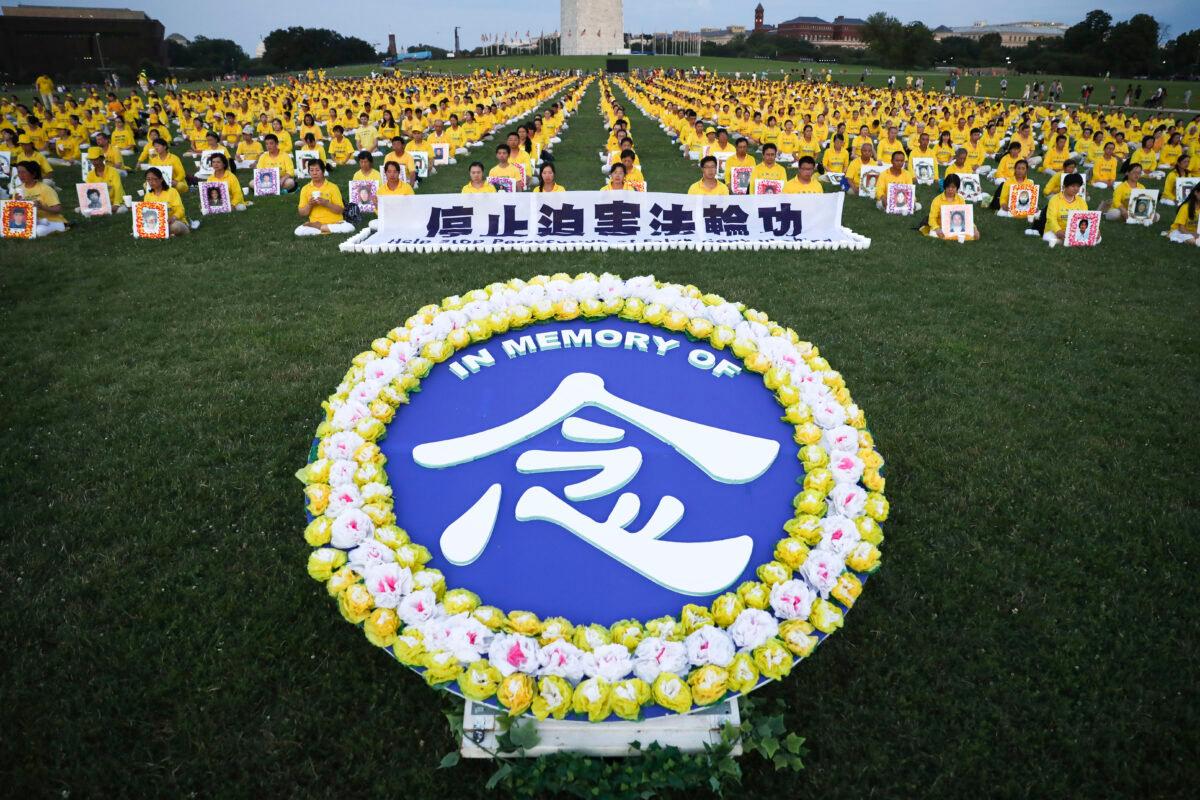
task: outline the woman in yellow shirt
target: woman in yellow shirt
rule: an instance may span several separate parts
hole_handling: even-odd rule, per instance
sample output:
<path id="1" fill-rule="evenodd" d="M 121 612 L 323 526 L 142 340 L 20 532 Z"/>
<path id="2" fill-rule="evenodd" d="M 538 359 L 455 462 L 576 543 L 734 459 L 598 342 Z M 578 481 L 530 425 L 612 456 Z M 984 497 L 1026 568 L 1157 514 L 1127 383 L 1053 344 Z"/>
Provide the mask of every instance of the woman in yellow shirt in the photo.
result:
<path id="1" fill-rule="evenodd" d="M 1193 186 L 1191 192 L 1181 205 L 1169 232 L 1169 239 L 1173 242 L 1200 246 L 1200 219 L 1200 183 Z"/>
<path id="2" fill-rule="evenodd" d="M 274 168 L 279 170 L 279 187 L 281 191 L 290 192 L 296 189 L 295 168 L 291 156 L 280 149 L 278 138 L 272 132 L 264 137 L 265 152 L 259 157 L 256 168 L 261 169 L 269 169 Z"/>
<path id="3" fill-rule="evenodd" d="M 1105 215 L 1105 219 L 1116 221 L 1126 221 L 1130 215 L 1128 207 L 1131 194 L 1135 189 L 1142 189 L 1146 187 L 1140 181 L 1144 171 L 1142 167 L 1136 163 L 1131 165 L 1127 171 L 1123 180 L 1115 186 L 1111 200 L 1101 204 L 1100 209 Z M 1150 224 L 1159 220 L 1159 215 L 1155 212 Z"/>
<path id="4" fill-rule="evenodd" d="M 461 193 L 465 194 L 476 193 L 495 193 L 496 189 L 485 177 L 485 168 L 482 162 L 475 161 L 469 165 L 469 182 L 463 186 Z"/>
<path id="5" fill-rule="evenodd" d="M 42 180 L 42 170 L 35 161 L 19 161 L 16 168 L 17 183 L 13 186 L 13 195 L 18 199 L 22 199 L 33 203 L 37 211 L 37 224 L 34 231 L 35 238 L 66 231 L 66 220 L 62 213 L 62 206 L 56 190 Z"/>
<path id="6" fill-rule="evenodd" d="M 542 192 L 562 192 L 567 191 L 564 186 L 557 183 L 556 178 L 556 171 L 554 165 L 550 163 L 546 163 L 542 165 L 539 173 L 540 185 L 533 190 L 535 193 Z"/>
<path id="7" fill-rule="evenodd" d="M 158 167 L 150 167 L 146 173 L 146 182 L 148 189 L 144 196 L 145 201 L 163 203 L 168 207 L 168 216 L 171 236 L 178 236 L 187 235 L 192 230 L 192 226 L 188 222 L 180 194 L 174 187 L 168 185 Z"/>
<path id="8" fill-rule="evenodd" d="M 296 236 L 309 236 L 333 233 L 350 233 L 354 231 L 354 226 L 343 218 L 344 205 L 341 193 L 338 187 L 326 179 L 326 165 L 318 160 L 310 160 L 307 165 L 310 182 L 301 189 L 298 204 L 298 214 L 307 220 L 294 230 Z"/>
<path id="9" fill-rule="evenodd" d="M 965 230 L 965 215 L 962 216 L 963 230 L 955 231 L 952 224 L 950 231 L 942 231 L 941 226 L 941 214 L 943 206 L 965 206 L 969 204 L 959 193 L 961 181 L 957 173 L 949 173 L 943 181 L 943 193 L 935 197 L 931 204 L 926 225 L 921 228 L 921 232 L 933 238 L 957 240 L 960 234 L 967 240 L 979 240 L 980 232 L 977 225 L 972 224 L 971 230 Z"/>
<path id="10" fill-rule="evenodd" d="M 181 193 L 186 193 L 188 189 L 187 176 L 183 165 L 179 157 L 169 151 L 167 142 L 160 138 L 153 141 L 153 152 L 146 161 L 150 167 L 171 167 L 171 181 L 175 189 Z"/>
<path id="11" fill-rule="evenodd" d="M 730 194 L 727 184 L 717 179 L 718 164 L 715 156 L 705 156 L 699 161 L 702 175 L 701 179 L 692 184 L 689 188 L 687 194 L 692 195 L 726 195 Z M 623 168 L 621 177 L 623 182 Z"/>
<path id="12" fill-rule="evenodd" d="M 850 151 L 845 147 L 844 136 L 840 133 L 834 135 L 830 148 L 825 150 L 821 162 L 826 174 L 826 180 L 832 183 L 832 179 L 828 177 L 831 172 L 844 177 L 851 159 Z"/>
<path id="13" fill-rule="evenodd" d="M 399 162 L 391 161 L 384 164 L 385 176 L 378 189 L 378 196 L 407 196 L 415 194 L 410 183 L 400 178 L 401 168 Z"/>
<path id="14" fill-rule="evenodd" d="M 1182 178 L 1197 177 L 1190 171 L 1190 155 L 1184 154 L 1174 159 L 1171 171 L 1167 173 L 1160 201 L 1161 204 L 1174 206 L 1178 202 L 1176 197 L 1178 180 Z"/>
<path id="15" fill-rule="evenodd" d="M 238 144 L 234 155 L 237 168 L 242 169 L 252 169 L 264 151 L 262 144 L 254 138 L 254 129 L 248 125 L 242 129 L 242 139 Z"/>
<path id="16" fill-rule="evenodd" d="M 618 162 L 612 166 L 609 176 L 609 181 L 601 189 L 601 191 L 621 191 L 630 189 L 625 183 L 626 169 L 624 163 Z M 715 161 L 715 157 L 708 156 L 707 158 L 711 158 Z"/>
<path id="17" fill-rule="evenodd" d="M 1104 144 L 1102 156 L 1092 163 L 1092 185 L 1098 188 L 1105 189 L 1116 182 L 1119 162 L 1115 154 L 1115 143 L 1111 141 Z"/>
<path id="18" fill-rule="evenodd" d="M 1062 191 L 1051 198 L 1045 211 L 1045 227 L 1043 237 L 1052 248 L 1064 240 L 1067 220 L 1070 211 L 1084 211 L 1088 209 L 1087 202 L 1081 195 L 1083 184 L 1082 174 L 1074 173 L 1063 176 Z"/>
<path id="19" fill-rule="evenodd" d="M 1030 190 L 1031 192 L 1038 187 L 1028 176 L 1029 165 L 1025 159 L 1019 159 L 1013 166 L 1013 178 L 1006 181 L 994 197 L 991 207 L 997 209 L 997 217 L 1010 217 L 1014 216 L 1008 211 L 1009 201 L 1013 191 Z M 1036 213 L 1021 217 L 1026 219 L 1036 217 Z M 1018 203 L 1023 198 L 1018 195 Z M 1036 208 L 1030 210 L 1036 212 Z"/>
<path id="20" fill-rule="evenodd" d="M 84 179 L 84 183 L 105 183 L 112 210 L 116 213 L 123 213 L 129 210 L 123 203 L 124 192 L 120 174 L 115 168 L 107 165 L 105 156 L 101 148 L 93 146 L 88 150 L 87 155 L 92 167 Z"/>
<path id="21" fill-rule="evenodd" d="M 228 188 L 230 203 L 235 211 L 244 211 L 249 204 L 245 200 L 239 180 L 228 170 L 228 159 L 225 155 L 218 153 L 211 156 L 209 160 L 212 173 L 206 181 L 224 183 Z"/>

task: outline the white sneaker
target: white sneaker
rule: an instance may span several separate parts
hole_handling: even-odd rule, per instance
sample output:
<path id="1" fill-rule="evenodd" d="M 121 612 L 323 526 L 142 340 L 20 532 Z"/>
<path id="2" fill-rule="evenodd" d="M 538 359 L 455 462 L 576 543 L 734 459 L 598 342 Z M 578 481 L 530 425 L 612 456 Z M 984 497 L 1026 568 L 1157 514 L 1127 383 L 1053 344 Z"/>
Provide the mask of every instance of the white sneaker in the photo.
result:
<path id="1" fill-rule="evenodd" d="M 191 230 L 196 231 L 200 226 L 201 222 L 197 219 L 198 220 L 192 220 L 190 224 Z"/>
<path id="2" fill-rule="evenodd" d="M 1028 236 L 1038 236 L 1040 235 L 1036 229 L 1032 228 L 1026 228 L 1023 233 Z"/>

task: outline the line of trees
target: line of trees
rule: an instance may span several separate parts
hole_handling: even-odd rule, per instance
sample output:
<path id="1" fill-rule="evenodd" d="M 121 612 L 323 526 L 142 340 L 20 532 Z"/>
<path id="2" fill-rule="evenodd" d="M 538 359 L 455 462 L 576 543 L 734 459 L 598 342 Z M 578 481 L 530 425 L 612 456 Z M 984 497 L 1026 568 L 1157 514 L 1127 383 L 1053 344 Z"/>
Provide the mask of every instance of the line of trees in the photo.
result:
<path id="1" fill-rule="evenodd" d="M 167 50 L 169 62 L 172 68 L 187 70 L 206 75 L 240 72 L 246 69 L 251 60 L 242 47 L 230 39 L 212 39 L 202 36 L 198 36 L 187 45 L 171 39 L 167 39 Z"/>
<path id="2" fill-rule="evenodd" d="M 264 40 L 263 62 L 274 69 L 292 70 L 371 62 L 377 59 L 376 51 L 369 43 L 356 37 L 348 37 L 328 29 L 293 26 L 285 29 L 277 29 L 270 32 Z"/>

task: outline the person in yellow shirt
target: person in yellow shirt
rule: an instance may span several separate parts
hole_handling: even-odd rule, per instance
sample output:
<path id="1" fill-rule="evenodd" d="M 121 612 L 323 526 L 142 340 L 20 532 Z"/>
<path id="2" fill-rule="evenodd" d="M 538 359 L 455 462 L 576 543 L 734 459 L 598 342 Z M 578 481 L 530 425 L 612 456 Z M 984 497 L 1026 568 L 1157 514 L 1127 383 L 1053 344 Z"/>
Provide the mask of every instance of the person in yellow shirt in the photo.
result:
<path id="1" fill-rule="evenodd" d="M 1062 187 L 1062 182 L 1066 175 L 1072 174 L 1076 174 L 1078 170 L 1078 163 L 1073 159 L 1067 159 L 1062 166 L 1062 170 L 1051 176 L 1047 181 L 1043 189 L 1043 194 L 1049 197 L 1056 193 L 1060 192 Z"/>
<path id="2" fill-rule="evenodd" d="M 1042 172 L 1052 175 L 1062 170 L 1064 164 L 1070 157 L 1070 150 L 1066 134 L 1060 133 L 1055 138 L 1055 145 L 1046 152 L 1042 166 Z"/>
<path id="3" fill-rule="evenodd" d="M 344 126 L 335 124 L 332 129 L 332 135 L 328 148 L 328 155 L 335 165 L 347 165 L 355 163 L 357 152 L 352 142 L 344 136 Z"/>
<path id="4" fill-rule="evenodd" d="M 959 215 L 962 230 L 955 230 L 953 211 L 951 229 L 943 231 L 941 226 L 942 206 L 965 206 L 969 204 L 964 196 L 960 195 L 961 181 L 957 173 L 949 173 L 943 181 L 943 192 L 934 198 L 931 203 L 926 225 L 921 228 L 921 232 L 933 238 L 958 240 L 960 235 L 966 240 L 977 240 L 981 237 L 978 226 L 973 223 L 970 230 L 966 229 L 966 214 Z"/>
<path id="5" fill-rule="evenodd" d="M 99 148 L 108 165 L 124 177 L 127 173 L 120 150 L 116 146 L 107 134 L 101 131 L 95 135 L 95 146 Z"/>
<path id="6" fill-rule="evenodd" d="M 461 193 L 465 194 L 478 193 L 495 193 L 497 188 L 485 179 L 485 167 L 482 162 L 475 161 L 469 165 L 469 182 L 463 186 Z"/>
<path id="7" fill-rule="evenodd" d="M 88 149 L 87 155 L 92 167 L 84 178 L 84 183 L 105 183 L 111 207 L 115 213 L 126 213 L 129 209 L 123 204 L 124 192 L 120 174 L 116 169 L 108 165 L 105 154 L 101 148 L 96 145 Z"/>
<path id="8" fill-rule="evenodd" d="M 1119 162 L 1115 154 L 1115 142 L 1109 141 L 1103 145 L 1103 152 L 1100 158 L 1096 159 L 1092 165 L 1092 185 L 1098 188 L 1105 189 L 1112 185 L 1116 182 Z"/>
<path id="9" fill-rule="evenodd" d="M 128 126 L 125 120 L 118 116 L 114 121 L 114 125 L 111 137 L 112 144 L 120 150 L 122 156 L 127 156 L 132 155 L 136 144 L 135 138 L 133 132 Z"/>
<path id="10" fill-rule="evenodd" d="M 520 191 L 522 172 L 510 162 L 510 147 L 506 144 L 498 144 L 495 151 L 498 164 L 490 170 L 488 174 L 489 179 L 498 178 L 511 180 L 512 191 Z M 505 183 L 495 184 L 500 192 L 499 186 Z M 625 172 L 622 167 L 622 175 Z"/>
<path id="11" fill-rule="evenodd" d="M 834 135 L 830 147 L 826 149 L 822 157 L 821 164 L 825 172 L 824 179 L 831 184 L 840 185 L 840 179 L 846 174 L 851 158 L 851 153 L 845 146 L 845 137 L 839 133 Z"/>
<path id="12" fill-rule="evenodd" d="M 1016 163 L 1021 160 L 1021 144 L 1018 142 L 1011 142 L 1008 146 L 1006 154 L 1000 160 L 998 165 L 992 174 L 992 180 L 999 185 L 1014 178 L 1014 168 Z"/>
<path id="13" fill-rule="evenodd" d="M 890 168 L 880 173 L 876 185 L 875 196 L 877 207 L 881 210 L 886 210 L 888 191 L 887 187 L 892 183 L 901 184 L 909 184 L 915 193 L 915 182 L 913 174 L 905 167 L 906 155 L 902 149 L 891 152 L 891 164 Z M 919 211 L 923 206 L 919 203 L 914 203 L 914 210 Z"/>
<path id="14" fill-rule="evenodd" d="M 1143 168 L 1134 162 L 1127 170 L 1124 179 L 1114 187 L 1111 200 L 1100 204 L 1100 209 L 1104 214 L 1106 219 L 1116 221 L 1126 221 L 1129 217 L 1129 202 L 1131 194 L 1135 189 L 1144 189 L 1145 187 L 1140 181 L 1143 174 Z M 1159 215 L 1155 212 L 1150 223 L 1159 221 Z"/>
<path id="15" fill-rule="evenodd" d="M 56 157 L 48 159 L 55 166 L 69 166 L 80 162 L 80 140 L 76 139 L 66 127 L 60 127 L 54 144 Z"/>
<path id="16" fill-rule="evenodd" d="M 326 178 L 326 166 L 322 161 L 310 160 L 307 166 L 310 182 L 301 189 L 298 202 L 298 214 L 307 220 L 294 230 L 296 236 L 308 236 L 335 233 L 350 233 L 354 231 L 354 225 L 344 220 L 344 204 L 340 189 Z"/>
<path id="17" fill-rule="evenodd" d="M 1195 184 L 1188 196 L 1180 205 L 1179 210 L 1172 224 L 1168 235 L 1171 242 L 1196 245 L 1200 247 L 1200 219 L 1200 184 Z"/>
<path id="18" fill-rule="evenodd" d="M 791 119 L 785 120 L 783 131 L 778 137 L 776 143 L 778 147 L 778 160 L 785 164 L 792 163 L 795 159 L 795 153 L 799 145 L 799 136 L 794 129 L 794 124 Z"/>
<path id="19" fill-rule="evenodd" d="M 897 152 L 906 155 L 903 141 L 898 138 L 898 127 L 893 125 L 887 128 L 886 135 L 879 142 L 878 149 L 878 158 L 889 163 L 893 163 L 892 155 Z"/>
<path id="20" fill-rule="evenodd" d="M 627 185 L 625 180 L 626 172 L 624 164 L 619 163 L 614 164 L 609 174 L 609 180 L 601 189 L 601 191 L 616 191 L 631 190 L 631 187 Z M 704 158 L 711 158 L 707 156 Z"/>
<path id="21" fill-rule="evenodd" d="M 350 179 L 354 181 L 372 180 L 378 183 L 382 183 L 383 179 L 379 172 L 374 167 L 374 160 L 370 152 L 364 150 L 358 153 L 358 164 L 359 168 Z"/>
<path id="22" fill-rule="evenodd" d="M 565 187 L 558 183 L 556 179 L 556 170 L 553 164 L 549 163 L 544 163 L 541 167 L 539 173 L 540 185 L 533 190 L 535 193 L 542 192 L 562 192 L 567 191 Z"/>
<path id="23" fill-rule="evenodd" d="M 54 99 L 55 84 L 52 78 L 45 74 L 41 74 L 35 80 L 35 86 L 44 107 L 50 109 Z"/>
<path id="24" fill-rule="evenodd" d="M 1172 168 L 1167 174 L 1160 200 L 1161 204 L 1175 206 L 1178 201 L 1176 197 L 1179 179 L 1184 179 L 1197 176 L 1190 168 L 1191 156 L 1187 154 L 1181 154 L 1174 159 Z"/>
<path id="25" fill-rule="evenodd" d="M 188 191 L 187 176 L 182 162 L 179 157 L 169 151 L 167 142 L 162 139 L 157 139 L 152 142 L 153 152 L 147 160 L 148 167 L 171 167 L 171 181 L 175 189 L 182 194 Z"/>
<path id="26" fill-rule="evenodd" d="M 146 170 L 146 184 L 148 188 L 144 196 L 145 202 L 156 202 L 165 204 L 168 209 L 168 222 L 171 236 L 180 236 L 189 234 L 193 228 L 189 223 L 180 194 L 176 189 L 168 184 L 159 168 L 152 166 Z"/>
<path id="27" fill-rule="evenodd" d="M 385 179 L 379 184 L 378 196 L 394 196 L 398 195 L 405 196 L 414 194 L 411 184 L 401 178 L 401 167 L 398 162 L 392 161 L 384 164 Z"/>
<path id="28" fill-rule="evenodd" d="M 1018 159 L 1013 166 L 1013 178 L 1005 182 L 1001 188 L 993 197 L 991 207 L 997 209 L 997 216 L 1004 217 L 1013 217 L 1008 209 L 1009 201 L 1013 191 L 1034 190 L 1038 186 L 1028 177 L 1029 165 L 1025 159 Z M 1036 218 L 1036 214 L 1023 216 L 1022 218 Z M 1022 195 L 1018 195 L 1019 201 Z"/>
<path id="29" fill-rule="evenodd" d="M 796 145 L 795 151 L 797 158 L 807 156 L 816 159 L 820 152 L 822 140 L 814 135 L 814 127 L 810 124 L 805 124 Z"/>
<path id="30" fill-rule="evenodd" d="M 238 169 L 252 169 L 264 151 L 262 144 L 254 138 L 254 129 L 248 125 L 242 129 L 242 140 L 238 142 L 234 156 L 235 164 Z"/>
<path id="31" fill-rule="evenodd" d="M 754 168 L 757 164 L 756 158 L 748 154 L 749 144 L 749 140 L 745 137 L 739 137 L 735 144 L 735 154 L 728 159 L 725 164 L 727 184 L 732 188 L 733 168 L 744 167 Z"/>
<path id="32" fill-rule="evenodd" d="M 284 129 L 282 120 L 277 117 L 271 121 L 271 134 L 276 136 L 281 151 L 289 154 L 294 150 L 294 144 L 293 139 L 290 133 Z"/>
<path id="33" fill-rule="evenodd" d="M 1043 238 L 1053 247 L 1065 240 L 1067 218 L 1070 211 L 1084 211 L 1088 209 L 1087 202 L 1081 195 L 1083 184 L 1083 176 L 1076 173 L 1064 176 L 1062 182 L 1062 191 L 1051 197 L 1044 214 L 1044 229 Z"/>
<path id="34" fill-rule="evenodd" d="M 785 167 L 777 162 L 778 149 L 775 144 L 767 143 L 762 146 L 763 160 L 761 164 L 756 165 L 751 173 L 750 194 L 759 194 L 760 181 L 769 181 L 778 182 L 781 186 L 787 182 L 787 176 Z"/>
<path id="35" fill-rule="evenodd" d="M 783 188 L 783 193 L 788 194 L 811 193 L 823 193 L 823 188 L 821 184 L 814 176 L 816 169 L 816 162 L 814 158 L 806 155 L 801 157 L 797 163 L 798 171 L 796 176 L 786 182 Z"/>
<path id="36" fill-rule="evenodd" d="M 860 148 L 860 155 L 851 161 L 847 169 L 846 178 L 849 184 L 851 193 L 858 193 L 861 176 L 861 167 L 866 166 L 882 166 L 881 162 L 875 158 L 874 147 L 869 141 L 864 141 Z"/>
<path id="37" fill-rule="evenodd" d="M 407 154 L 405 150 L 406 146 L 403 137 L 397 136 L 391 139 L 391 150 L 387 153 L 384 163 L 385 167 L 388 162 L 398 163 L 402 168 L 402 178 L 411 184 L 417 180 L 415 164 L 411 155 Z"/>
<path id="38" fill-rule="evenodd" d="M 1158 153 L 1154 149 L 1155 140 L 1153 136 L 1145 136 L 1142 140 L 1141 147 L 1130 156 L 1127 163 L 1131 165 L 1137 165 L 1141 167 L 1146 177 L 1153 179 L 1161 179 L 1165 177 L 1165 171 L 1159 171 Z"/>
<path id="39" fill-rule="evenodd" d="M 279 139 L 272 133 L 265 136 L 263 142 L 267 150 L 259 158 L 255 168 L 262 169 L 269 169 L 274 168 L 279 170 L 279 191 L 288 192 L 294 191 L 297 187 L 294 163 L 290 155 L 282 151 L 279 146 Z"/>
<path id="40" fill-rule="evenodd" d="M 700 160 L 701 179 L 695 182 L 688 188 L 687 195 L 730 195 L 729 186 L 717 179 L 718 166 L 717 159 L 713 156 L 705 156 Z"/>
<path id="41" fill-rule="evenodd" d="M 28 135 L 22 134 L 17 138 L 18 150 L 11 159 L 14 164 L 24 161 L 36 163 L 39 167 L 40 173 L 39 180 L 43 180 L 53 186 L 54 182 L 50 177 L 53 173 L 53 168 L 44 155 L 34 147 Z"/>
<path id="42" fill-rule="evenodd" d="M 237 211 L 244 211 L 249 204 L 244 197 L 240 182 L 229 170 L 228 157 L 220 153 L 216 153 L 209 157 L 209 165 L 212 170 L 212 174 L 205 181 L 223 183 L 227 186 L 231 207 Z"/>
<path id="43" fill-rule="evenodd" d="M 42 172 L 39 164 L 33 161 L 21 161 L 16 164 L 15 179 L 12 189 L 13 197 L 34 203 L 37 213 L 37 222 L 34 232 L 34 237 L 42 237 L 55 233 L 65 232 L 66 228 L 66 219 L 62 213 L 63 209 L 58 195 L 54 188 L 42 180 Z"/>
<path id="44" fill-rule="evenodd" d="M 206 149 L 207 138 L 209 131 L 203 120 L 200 116 L 196 116 L 193 120 L 193 124 L 191 130 L 186 134 L 189 142 L 189 149 L 185 151 L 185 155 L 198 156 Z"/>

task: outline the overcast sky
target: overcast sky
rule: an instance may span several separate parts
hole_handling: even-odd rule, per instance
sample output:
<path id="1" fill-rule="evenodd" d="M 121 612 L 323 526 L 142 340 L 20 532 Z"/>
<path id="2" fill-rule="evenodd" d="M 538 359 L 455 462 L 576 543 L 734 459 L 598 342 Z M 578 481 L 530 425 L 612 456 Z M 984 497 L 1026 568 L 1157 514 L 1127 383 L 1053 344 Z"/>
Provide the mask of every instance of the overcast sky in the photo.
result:
<path id="1" fill-rule="evenodd" d="M 517 4 L 492 0 L 439 0 L 433 3 L 408 0 L 351 0 L 345 3 L 328 0 L 205 0 L 130 0 L 105 4 L 104 0 L 46 0 L 42 3 L 64 6 L 118 6 L 143 10 L 163 23 L 167 33 L 235 39 L 251 56 L 262 37 L 275 28 L 294 25 L 331 28 L 345 35 L 357 36 L 384 49 L 388 33 L 395 33 L 400 47 L 420 42 L 451 48 L 455 24 L 461 26 L 461 41 L 464 48 L 480 45 L 480 35 L 552 31 L 559 27 L 559 2 L 555 0 L 526 0 Z M 1043 0 L 1008 0 L 990 5 L 986 12 L 976 4 L 952 0 L 927 0 L 917 3 L 846 0 L 832 14 L 823 10 L 825 4 L 763 0 L 768 25 L 802 15 L 816 15 L 830 20 L 836 14 L 864 17 L 881 8 L 905 21 L 921 20 L 930 27 L 968 25 L 983 18 L 992 23 L 1029 19 L 1076 23 L 1090 10 L 1101 6 L 1119 21 L 1139 12 L 1150 13 L 1169 28 L 1172 36 L 1200 26 L 1196 0 L 1116 0 L 1102 4 L 1097 0 L 1060 0 L 1050 5 Z M 653 0 L 649 2 L 625 2 L 625 31 L 648 32 L 753 24 L 753 10 L 759 0 Z"/>

